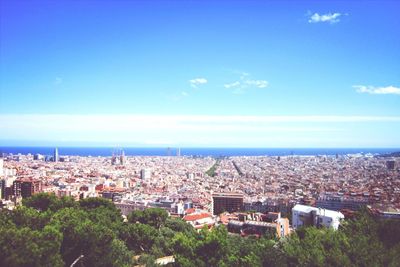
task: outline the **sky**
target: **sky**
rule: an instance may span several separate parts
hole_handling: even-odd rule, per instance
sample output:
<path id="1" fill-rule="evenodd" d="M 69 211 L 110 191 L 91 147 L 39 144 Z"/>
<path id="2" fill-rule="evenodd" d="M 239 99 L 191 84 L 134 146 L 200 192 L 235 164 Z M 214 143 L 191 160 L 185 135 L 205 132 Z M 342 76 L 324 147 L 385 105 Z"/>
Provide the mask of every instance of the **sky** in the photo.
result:
<path id="1" fill-rule="evenodd" d="M 1 0 L 0 5 L 0 146 L 35 146 L 46 145 L 69 146 L 83 145 L 94 146 L 166 146 L 209 147 L 400 147 L 400 1 L 295 1 L 202 1 L 22 1 Z"/>

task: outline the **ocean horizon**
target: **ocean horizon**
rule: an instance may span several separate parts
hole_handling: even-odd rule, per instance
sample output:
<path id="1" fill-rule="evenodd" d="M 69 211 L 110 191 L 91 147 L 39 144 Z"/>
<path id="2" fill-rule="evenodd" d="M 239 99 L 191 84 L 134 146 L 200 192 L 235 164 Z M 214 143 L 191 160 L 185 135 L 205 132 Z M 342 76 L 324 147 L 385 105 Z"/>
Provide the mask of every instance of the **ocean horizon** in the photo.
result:
<path id="1" fill-rule="evenodd" d="M 210 148 L 200 147 L 169 147 L 107 147 L 65 147 L 59 146 L 58 151 L 59 155 L 72 156 L 104 156 L 102 157 L 112 156 L 115 151 L 122 149 L 127 156 L 176 156 L 179 148 L 181 156 L 210 156 L 214 157 L 229 156 L 287 156 L 291 155 L 308 156 L 328 155 L 329 156 L 336 155 L 359 154 L 386 154 L 400 151 L 400 148 L 235 148 L 223 147 L 219 148 L 215 147 Z M 30 154 L 52 155 L 54 151 L 55 147 L 45 146 L 0 146 L 0 154 L 21 154 L 25 155 Z"/>

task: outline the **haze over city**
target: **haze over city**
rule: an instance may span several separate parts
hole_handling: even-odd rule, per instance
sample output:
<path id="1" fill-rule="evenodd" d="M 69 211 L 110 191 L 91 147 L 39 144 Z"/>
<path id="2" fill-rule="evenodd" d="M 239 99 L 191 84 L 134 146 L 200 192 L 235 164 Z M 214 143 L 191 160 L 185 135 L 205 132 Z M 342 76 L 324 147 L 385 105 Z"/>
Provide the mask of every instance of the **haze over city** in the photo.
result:
<path id="1" fill-rule="evenodd" d="M 0 20 L 0 144 L 4 146 L 164 146 L 201 147 L 400 147 L 398 135 L 400 128 L 400 36 L 399 2 L 395 1 L 349 1 L 296 1 L 295 5 L 286 1 L 184 1 L 38 1 L 1 1 Z"/>

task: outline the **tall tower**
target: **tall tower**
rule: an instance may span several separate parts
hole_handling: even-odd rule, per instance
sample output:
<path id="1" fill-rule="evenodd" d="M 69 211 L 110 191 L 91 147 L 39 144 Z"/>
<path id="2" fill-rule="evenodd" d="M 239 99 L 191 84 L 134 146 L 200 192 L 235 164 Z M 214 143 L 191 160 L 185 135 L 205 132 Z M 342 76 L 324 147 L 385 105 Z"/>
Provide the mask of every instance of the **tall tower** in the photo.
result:
<path id="1" fill-rule="evenodd" d="M 125 153 L 123 149 L 120 156 L 120 165 L 124 165 L 125 163 Z"/>
<path id="2" fill-rule="evenodd" d="M 181 151 L 180 148 L 177 148 L 176 155 L 178 157 L 182 156 L 181 155 Z"/>
<path id="3" fill-rule="evenodd" d="M 58 162 L 59 160 L 58 148 L 56 147 L 54 150 L 53 160 L 54 162 Z"/>

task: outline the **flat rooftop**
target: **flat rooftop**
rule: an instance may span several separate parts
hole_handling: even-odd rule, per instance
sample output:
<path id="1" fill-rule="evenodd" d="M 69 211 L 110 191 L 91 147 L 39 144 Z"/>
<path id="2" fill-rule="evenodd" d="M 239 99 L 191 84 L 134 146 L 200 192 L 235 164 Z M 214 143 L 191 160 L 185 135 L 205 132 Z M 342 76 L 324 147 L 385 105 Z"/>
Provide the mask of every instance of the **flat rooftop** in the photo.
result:
<path id="1" fill-rule="evenodd" d="M 243 198 L 244 196 L 243 194 L 237 193 L 214 193 L 213 192 L 212 197 L 223 197 L 238 198 Z"/>

